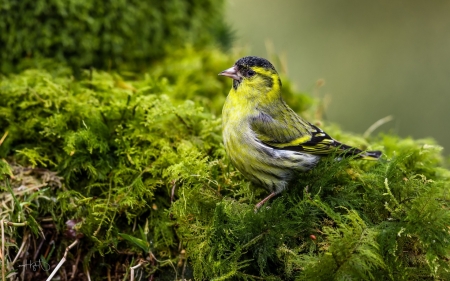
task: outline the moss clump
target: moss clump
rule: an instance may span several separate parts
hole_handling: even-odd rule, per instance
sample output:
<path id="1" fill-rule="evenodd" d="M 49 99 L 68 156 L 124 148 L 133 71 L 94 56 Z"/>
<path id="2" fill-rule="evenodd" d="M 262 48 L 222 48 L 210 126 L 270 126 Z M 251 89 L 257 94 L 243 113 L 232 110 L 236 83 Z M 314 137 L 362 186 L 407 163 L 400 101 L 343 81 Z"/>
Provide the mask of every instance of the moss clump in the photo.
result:
<path id="1" fill-rule="evenodd" d="M 121 0 L 108 1 L 92 0 L 87 1 L 37 0 L 11 1 L 7 0 L 0 3 L 0 46 L 0 72 L 7 73 L 46 62 L 41 59 L 49 58 L 66 63 L 75 69 L 94 67 L 100 69 L 122 68 L 141 69 L 173 50 L 188 44 L 200 46 L 218 43 L 225 47 L 229 46 L 231 41 L 230 31 L 223 21 L 223 1 L 200 0 L 190 1 L 177 0 L 163 1 L 155 0 L 151 1 Z"/>
<path id="2" fill-rule="evenodd" d="M 0 189 L 3 202 L 2 219 L 26 226 L 4 225 L 7 253 L 6 272 L 13 272 L 25 260 L 42 259 L 53 269 L 62 257 L 65 249 L 75 238 L 80 241 L 77 250 L 72 249 L 61 272 L 71 273 L 74 265 L 81 279 L 89 274 L 94 281 L 106 276 L 129 277 L 131 267 L 141 263 L 140 274 L 166 280 L 182 279 L 211 280 L 449 280 L 449 232 L 450 218 L 448 193 L 450 172 L 442 167 L 441 150 L 432 140 L 401 139 L 392 135 L 383 135 L 367 140 L 359 136 L 344 133 L 334 126 L 323 127 L 344 142 L 364 148 L 380 149 L 386 152 L 380 161 L 371 162 L 348 159 L 340 162 L 325 157 L 318 167 L 301 175 L 298 183 L 255 213 L 252 206 L 267 194 L 262 189 L 254 189 L 229 163 L 221 143 L 220 109 L 230 86 L 228 81 L 217 77 L 217 73 L 231 65 L 234 60 L 216 50 L 195 51 L 188 48 L 176 52 L 155 64 L 144 74 L 85 71 L 80 79 L 74 79 L 67 68 L 54 67 L 51 73 L 40 70 L 28 70 L 19 74 L 3 76 L 0 81 Z M 302 113 L 311 116 L 314 109 L 312 99 L 291 90 L 287 82 L 284 92 L 292 104 L 310 105 Z M 29 277 L 42 278 L 49 273 L 26 271 Z M 25 252 L 22 246 L 43 245 Z"/>

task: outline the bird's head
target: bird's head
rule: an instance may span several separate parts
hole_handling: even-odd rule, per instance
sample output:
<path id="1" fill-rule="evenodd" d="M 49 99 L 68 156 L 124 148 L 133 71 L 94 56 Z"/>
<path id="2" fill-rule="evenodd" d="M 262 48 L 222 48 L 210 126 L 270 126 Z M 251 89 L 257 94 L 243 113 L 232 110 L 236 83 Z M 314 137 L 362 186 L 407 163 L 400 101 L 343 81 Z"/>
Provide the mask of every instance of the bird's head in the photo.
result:
<path id="1" fill-rule="evenodd" d="M 273 94 L 279 95 L 281 87 L 281 80 L 274 66 L 267 60 L 263 58 L 252 56 L 248 56 L 240 59 L 230 68 L 218 74 L 229 77 L 233 79 L 233 89 L 237 92 L 247 96 L 249 98 L 257 96 L 261 99 L 261 95 L 268 97 Z"/>

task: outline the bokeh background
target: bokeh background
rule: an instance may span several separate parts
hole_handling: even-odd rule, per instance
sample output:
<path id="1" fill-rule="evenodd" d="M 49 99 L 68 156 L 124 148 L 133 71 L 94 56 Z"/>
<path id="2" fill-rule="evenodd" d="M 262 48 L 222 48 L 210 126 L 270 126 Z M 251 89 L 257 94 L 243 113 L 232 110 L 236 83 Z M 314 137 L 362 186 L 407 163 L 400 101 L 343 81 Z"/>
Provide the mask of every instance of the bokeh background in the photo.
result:
<path id="1" fill-rule="evenodd" d="M 449 155 L 450 149 L 450 1 L 366 1 L 350 0 L 344 1 L 286 0 L 282 1 L 260 0 L 228 0 L 226 14 L 228 21 L 236 33 L 235 46 L 245 46 L 250 54 L 268 57 L 267 42 L 271 43 L 276 53 L 283 54 L 287 63 L 288 75 L 295 83 L 298 90 L 311 91 L 318 79 L 325 79 L 325 84 L 320 91 L 321 96 L 328 95 L 331 99 L 326 111 L 326 119 L 340 125 L 344 130 L 361 133 L 378 120 L 391 114 L 395 119 L 376 130 L 394 132 L 404 137 L 409 136 L 416 138 L 432 137 L 445 148 L 444 154 Z"/>

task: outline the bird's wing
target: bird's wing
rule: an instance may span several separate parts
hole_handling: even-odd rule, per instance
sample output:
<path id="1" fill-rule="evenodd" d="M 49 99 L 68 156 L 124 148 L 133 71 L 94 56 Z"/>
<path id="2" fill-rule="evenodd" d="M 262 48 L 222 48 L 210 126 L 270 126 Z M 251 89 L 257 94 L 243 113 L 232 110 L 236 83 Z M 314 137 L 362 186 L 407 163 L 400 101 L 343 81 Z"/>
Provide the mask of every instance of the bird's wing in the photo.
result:
<path id="1" fill-rule="evenodd" d="M 304 152 L 317 155 L 324 155 L 339 151 L 353 155 L 361 153 L 363 151 L 343 144 L 333 139 L 329 135 L 319 128 L 302 119 L 291 110 L 286 115 L 273 117 L 269 114 L 262 112 L 251 120 L 251 127 L 259 141 L 266 145 L 276 149 Z"/>

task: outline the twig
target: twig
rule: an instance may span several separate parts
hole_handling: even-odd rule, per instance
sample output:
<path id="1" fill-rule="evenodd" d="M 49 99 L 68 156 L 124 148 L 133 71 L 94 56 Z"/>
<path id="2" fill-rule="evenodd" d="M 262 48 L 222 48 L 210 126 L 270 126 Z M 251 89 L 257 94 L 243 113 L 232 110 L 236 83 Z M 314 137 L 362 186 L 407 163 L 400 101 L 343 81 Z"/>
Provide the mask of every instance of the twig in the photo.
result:
<path id="1" fill-rule="evenodd" d="M 184 124 L 188 130 L 191 130 L 191 126 L 189 126 L 181 116 L 177 113 L 175 113 L 176 117 L 180 120 L 180 122 Z"/>
<path id="2" fill-rule="evenodd" d="M 22 267 L 21 280 L 25 280 L 25 276 L 26 264 L 27 262 L 25 258 L 22 262 Z M 29 248 L 28 246 L 27 249 Z"/>
<path id="3" fill-rule="evenodd" d="M 131 269 L 130 276 L 131 274 L 130 278 L 130 281 L 134 281 L 134 270 L 142 266 L 145 262 L 146 261 L 140 260 L 138 264 L 135 266 L 129 268 Z"/>
<path id="4" fill-rule="evenodd" d="M 1 227 L 1 246 L 0 257 L 2 261 L 2 281 L 5 280 L 5 269 L 6 271 L 5 264 L 6 257 L 5 248 L 5 242 L 4 227 L 5 225 L 12 226 L 25 226 L 27 222 L 21 223 L 16 223 L 10 222 L 7 220 L 3 219 L 0 221 Z M 24 239 L 20 248 L 16 256 L 13 261 L 10 265 L 9 267 L 12 267 L 17 260 L 23 249 L 25 247 L 28 236 L 25 233 Z"/>
<path id="5" fill-rule="evenodd" d="M 14 223 L 9 221 L 5 221 L 5 223 L 9 226 L 17 226 L 15 227 L 20 226 L 26 226 L 27 224 L 27 222 L 19 223 Z"/>
<path id="6" fill-rule="evenodd" d="M 282 52 L 279 56 L 279 61 L 282 71 L 285 75 L 287 75 L 289 74 L 288 67 L 288 60 L 285 52 Z"/>
<path id="7" fill-rule="evenodd" d="M 325 119 L 326 114 L 327 110 L 328 109 L 331 102 L 331 96 L 326 94 L 325 94 L 321 101 L 318 105 L 316 111 L 315 109 L 314 116 L 317 121 L 318 119 L 318 123 L 320 122 L 319 120 L 321 120 Z M 319 79 L 316 83 L 315 92 L 314 92 L 317 96 L 318 94 L 318 89 L 323 86 L 325 82 L 324 81 L 323 79 Z M 321 124 L 318 125 L 321 126 Z"/>
<path id="8" fill-rule="evenodd" d="M 384 124 L 393 120 L 394 119 L 393 116 L 390 115 L 385 117 L 377 121 L 373 124 L 364 132 L 363 136 L 364 138 L 368 138 L 372 132 L 376 130 L 379 127 Z"/>
<path id="9" fill-rule="evenodd" d="M 268 56 L 273 58 L 273 56 L 275 53 L 275 48 L 272 40 L 268 39 L 266 39 L 264 43 L 265 43 L 265 46 L 266 52 Z"/>
<path id="10" fill-rule="evenodd" d="M 4 228 L 4 221 L 3 218 L 0 222 L 1 222 L 1 248 L 0 257 L 2 260 L 2 281 L 7 279 L 5 277 L 6 274 L 5 269 L 6 271 L 5 264 L 5 258 L 6 258 L 4 250 L 5 245 Z"/>
<path id="11" fill-rule="evenodd" d="M 45 241 L 45 235 L 39 244 L 37 248 L 35 247 L 34 246 L 35 252 L 33 258 L 33 260 L 36 260 L 38 255 L 39 254 L 42 247 Z"/>
<path id="12" fill-rule="evenodd" d="M 72 281 L 75 277 L 75 276 L 77 269 L 81 254 L 81 248 L 79 248 L 79 250 L 77 252 L 77 256 L 75 264 L 73 265 L 71 277 L 70 281 L 71 279 Z"/>
<path id="13" fill-rule="evenodd" d="M 45 103 L 45 100 L 42 98 L 40 96 L 35 90 L 31 90 L 31 91 L 37 98 L 41 103 Z M 47 80 L 46 82 L 51 82 Z"/>
<path id="14" fill-rule="evenodd" d="M 1 146 L 3 142 L 6 138 L 7 137 L 9 132 L 7 131 L 6 131 L 0 140 L 0 146 Z"/>
<path id="15" fill-rule="evenodd" d="M 132 231 L 133 233 L 135 231 L 137 224 L 137 218 L 135 218 L 134 221 Z"/>
<path id="16" fill-rule="evenodd" d="M 49 259 L 51 254 L 52 254 L 55 247 L 55 240 L 56 238 L 55 233 L 53 233 L 50 240 L 46 250 L 44 254 L 44 257 L 47 259 Z M 35 260 L 37 257 L 36 255 L 36 257 Z M 51 249 L 52 248 L 54 249 Z"/>
<path id="17" fill-rule="evenodd" d="M 114 272 L 115 272 L 114 280 L 119 280 L 118 271 L 119 271 L 120 263 L 118 262 L 116 262 L 115 268 Z"/>
<path id="18" fill-rule="evenodd" d="M 184 277 L 186 271 L 187 263 L 186 261 L 183 261 L 183 267 L 181 276 L 181 280 L 186 280 Z"/>
<path id="19" fill-rule="evenodd" d="M 173 203 L 175 194 L 176 184 L 176 180 L 173 180 L 172 182 L 171 197 L 171 204 Z"/>
<path id="20" fill-rule="evenodd" d="M 26 245 L 26 243 L 30 235 L 31 234 L 26 234 L 25 233 L 24 238 L 20 247 L 16 255 L 16 256 L 11 264 L 11 268 L 13 266 L 21 254 L 23 250 Z"/>
<path id="21" fill-rule="evenodd" d="M 89 270 L 90 269 L 86 269 L 86 275 L 88 279 L 88 281 L 91 281 Z"/>
<path id="22" fill-rule="evenodd" d="M 170 259 L 168 259 L 167 262 L 170 266 L 171 265 L 174 270 L 175 274 L 175 280 L 178 280 L 178 273 L 175 267 Z M 161 261 L 156 258 L 154 254 L 150 251 L 149 252 L 150 257 L 159 263 L 162 263 L 166 261 Z"/>
<path id="23" fill-rule="evenodd" d="M 64 275 L 60 278 L 63 279 L 63 281 L 67 281 L 67 275 L 66 268 L 64 267 L 62 267 L 61 270 L 62 271 L 60 275 Z"/>
<path id="24" fill-rule="evenodd" d="M 57 272 L 62 265 L 63 265 L 66 260 L 67 255 L 70 249 L 72 248 L 79 243 L 80 240 L 78 239 L 76 239 L 72 244 L 67 247 L 63 256 L 63 257 L 57 265 L 53 271 L 50 275 L 46 280 L 46 281 L 50 281 Z M 90 281 L 90 278 L 89 279 Z"/>
<path id="25" fill-rule="evenodd" d="M 252 279 L 263 280 L 264 280 L 264 278 L 257 276 L 249 274 L 241 273 L 239 274 L 246 277 L 251 277 Z"/>

